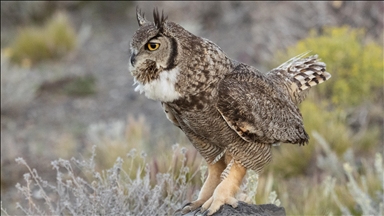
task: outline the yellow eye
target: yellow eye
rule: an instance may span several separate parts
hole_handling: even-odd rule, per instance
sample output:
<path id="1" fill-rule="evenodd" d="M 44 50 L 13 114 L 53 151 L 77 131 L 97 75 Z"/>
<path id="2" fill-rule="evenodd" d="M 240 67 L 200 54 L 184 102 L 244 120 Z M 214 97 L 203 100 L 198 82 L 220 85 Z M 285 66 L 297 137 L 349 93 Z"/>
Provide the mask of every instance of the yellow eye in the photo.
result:
<path id="1" fill-rule="evenodd" d="M 157 50 L 160 46 L 160 44 L 159 43 L 149 42 L 147 45 L 148 50 L 152 51 Z"/>

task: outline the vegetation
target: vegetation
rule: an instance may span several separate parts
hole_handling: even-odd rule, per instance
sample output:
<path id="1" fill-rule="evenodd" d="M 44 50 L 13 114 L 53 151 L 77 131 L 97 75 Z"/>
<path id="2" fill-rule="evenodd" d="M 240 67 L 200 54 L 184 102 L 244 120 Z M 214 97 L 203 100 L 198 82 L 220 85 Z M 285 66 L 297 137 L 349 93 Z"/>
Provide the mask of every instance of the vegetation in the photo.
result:
<path id="1" fill-rule="evenodd" d="M 183 201 L 185 200 L 189 185 L 186 180 L 185 176 L 189 171 L 188 167 L 183 166 L 180 168 L 181 174 L 177 179 L 169 173 L 157 173 L 155 182 L 155 186 L 150 184 L 150 168 L 141 154 L 141 162 L 135 171 L 136 175 L 133 178 L 121 168 L 125 160 L 119 157 L 112 168 L 99 172 L 95 170 L 95 147 L 92 156 L 89 160 L 81 161 L 73 158 L 69 160 L 60 159 L 52 162 L 52 166 L 57 171 L 56 184 L 52 184 L 40 178 L 36 170 L 30 168 L 26 162 L 21 158 L 16 159 L 16 161 L 26 166 L 30 172 L 23 176 L 26 183 L 25 187 L 17 183 L 16 188 L 26 197 L 25 204 L 16 203 L 18 207 L 25 215 L 59 215 L 63 214 L 80 215 L 93 215 L 97 214 L 106 215 L 115 215 L 123 212 L 127 215 L 137 215 L 138 212 L 142 215 L 168 215 L 180 208 Z M 127 155 L 127 161 L 133 160 L 137 155 L 132 153 Z M 40 206 L 36 200 L 40 198 L 44 200 L 46 206 Z M 75 173 L 78 167 L 88 178 Z M 37 186 L 38 193 L 33 196 L 32 189 Z M 6 214 L 6 209 L 1 210 Z M 186 153 L 182 149 L 180 153 Z M 175 151 L 181 149 L 175 148 Z"/>
<path id="2" fill-rule="evenodd" d="M 96 79 L 93 75 L 77 76 L 70 75 L 51 81 L 46 81 L 42 83 L 39 87 L 38 92 L 41 93 L 55 94 L 53 93 L 61 94 L 65 94 L 71 96 L 77 96 L 82 97 L 91 95 L 95 94 L 97 90 L 96 87 Z"/>
<path id="3" fill-rule="evenodd" d="M 5 112 L 17 109 L 17 108 L 22 107 L 32 101 L 35 95 L 39 81 L 29 69 L 25 68 L 15 65 L 10 64 L 9 59 L 9 51 L 5 50 L 1 50 L 1 107 L 1 113 Z"/>
<path id="4" fill-rule="evenodd" d="M 328 27 L 320 34 L 312 31 L 309 36 L 283 52 L 276 54 L 279 63 L 308 49 L 318 54 L 327 65 L 327 70 L 333 75 L 330 80 L 313 89 L 305 102 L 299 106 L 303 115 L 305 127 L 311 138 L 309 145 L 301 147 L 296 145 L 284 144 L 273 148 L 273 162 L 259 175 L 249 172 L 240 190 L 249 196 L 249 201 L 253 203 L 272 203 L 283 205 L 288 215 L 312 215 L 316 214 L 337 215 L 363 214 L 368 215 L 384 215 L 384 198 L 383 155 L 378 153 L 381 149 L 383 131 L 382 124 L 384 116 L 380 99 L 383 85 L 383 49 L 378 43 L 364 40 L 364 30 L 345 27 Z M 151 145 L 152 150 L 149 154 L 149 130 L 146 126 L 144 118 L 134 119 L 130 118 L 127 124 L 122 122 L 89 125 L 87 140 L 95 146 L 87 159 L 80 160 L 73 158 L 71 160 L 59 159 L 51 163 L 56 172 L 56 182 L 45 181 L 21 157 L 16 160 L 27 167 L 30 172 L 24 176 L 24 184 L 18 184 L 17 188 L 25 199 L 16 204 L 23 214 L 69 214 L 73 215 L 96 214 L 108 215 L 123 212 L 129 215 L 170 215 L 188 201 L 195 199 L 206 175 L 206 166 L 193 148 L 186 141 L 180 141 L 181 145 L 174 145 L 172 155 L 168 153 L 170 148 L 164 148 L 160 141 Z M 1 207 L 2 213 L 7 215 L 7 206 Z M 24 56 L 18 59 L 29 58 Z"/>
<path id="5" fill-rule="evenodd" d="M 90 76 L 78 77 L 76 78 L 67 84 L 65 85 L 63 89 L 66 94 L 73 96 L 86 96 L 94 94 L 96 91 L 96 80 L 94 76 L 92 76 L 88 75 Z"/>
<path id="6" fill-rule="evenodd" d="M 76 34 L 67 17 L 64 13 L 56 13 L 43 27 L 26 27 L 20 28 L 18 34 L 9 48 L 11 61 L 22 65 L 28 67 L 40 61 L 48 59 L 53 59 L 64 55 L 76 47 L 77 39 Z"/>
<path id="7" fill-rule="evenodd" d="M 327 69 L 332 75 L 331 79 L 313 89 L 307 99 L 299 106 L 303 115 L 305 127 L 311 138 L 307 146 L 299 147 L 294 145 L 284 144 L 274 149 L 273 156 L 273 161 L 266 171 L 272 173 L 277 182 L 274 188 L 289 214 L 370 214 L 379 215 L 383 210 L 383 178 L 380 174 L 380 168 L 373 170 L 373 163 L 382 164 L 382 156 L 377 154 L 375 163 L 372 156 L 381 151 L 380 146 L 382 142 L 383 126 L 380 122 L 384 118 L 381 105 L 383 81 L 383 49 L 381 45 L 373 41 L 364 41 L 364 30 L 345 27 L 325 27 L 321 35 L 312 30 L 309 36 L 286 50 L 276 54 L 276 59 L 281 62 L 289 56 L 293 56 L 311 49 L 315 53 L 327 64 Z M 298 182 L 306 186 L 296 186 Z M 370 184 L 366 183 L 369 178 Z"/>
<path id="8" fill-rule="evenodd" d="M 154 180 L 151 173 L 153 168 L 147 161 L 144 153 L 138 154 L 134 148 L 123 158 L 118 157 L 111 168 L 98 171 L 96 148 L 94 145 L 90 159 L 80 160 L 73 158 L 71 160 L 59 159 L 51 163 L 56 172 L 56 182 L 52 183 L 41 178 L 36 170 L 29 167 L 27 163 L 21 158 L 16 159 L 17 162 L 26 166 L 29 171 L 24 177 L 25 183 L 15 185 L 25 199 L 16 205 L 26 215 L 46 214 L 55 215 L 65 214 L 78 215 L 98 214 L 107 215 L 123 212 L 129 215 L 156 215 L 170 215 L 179 209 L 188 200 L 195 199 L 198 192 L 192 185 L 192 180 L 187 178 L 191 172 L 189 167 L 185 165 L 187 150 L 174 144 L 172 160 L 176 163 L 171 164 L 165 172 L 156 172 Z M 314 133 L 315 138 L 326 153 L 325 155 L 318 155 L 318 165 L 324 173 L 322 184 L 311 178 L 295 178 L 294 182 L 275 177 L 270 173 L 259 176 L 250 171 L 241 189 L 247 195 L 252 203 L 272 203 L 284 206 L 288 214 L 300 215 L 317 214 L 337 215 L 342 214 L 359 214 L 382 215 L 384 199 L 383 158 L 378 152 L 373 160 L 354 160 L 352 151 L 348 159 L 341 161 L 329 147 L 327 143 L 321 135 Z M 192 179 L 205 179 L 205 166 L 201 166 L 200 171 L 192 175 Z M 2 213 L 8 216 L 6 208 L 2 207 Z M 129 169 L 124 169 L 124 164 L 128 165 Z M 258 193 L 254 190 L 258 187 Z"/>
<path id="9" fill-rule="evenodd" d="M 303 115 L 305 128 L 310 133 L 316 131 L 325 136 L 332 150 L 336 152 L 337 156 L 341 156 L 348 150 L 352 148 L 363 155 L 375 152 L 380 143 L 380 125 L 370 122 L 374 118 L 383 119 L 383 115 L 375 112 L 367 113 L 368 108 L 373 110 L 381 105 L 376 102 L 380 94 L 380 87 L 383 87 L 382 73 L 383 69 L 382 56 L 383 51 L 377 43 L 373 42 L 364 45 L 362 39 L 363 30 L 351 29 L 347 27 L 335 28 L 324 28 L 324 34 L 318 36 L 312 31 L 309 37 L 288 48 L 285 52 L 279 52 L 276 58 L 281 60 L 283 55 L 290 56 L 300 53 L 309 48 L 313 49 L 314 53 L 318 54 L 327 65 L 327 69 L 332 75 L 331 79 L 313 89 L 307 100 L 301 104 L 300 109 Z M 283 176 L 291 176 L 309 174 L 313 168 L 311 161 L 321 152 L 316 140 L 310 139 L 309 145 L 304 147 L 290 146 L 285 145 L 277 149 L 271 169 Z M 347 88 L 339 89 L 344 83 L 348 83 Z M 365 60 L 365 56 L 370 56 L 370 61 Z"/>
<path id="10" fill-rule="evenodd" d="M 278 52 L 276 56 L 276 63 L 280 63 L 289 57 L 305 52 L 309 49 L 314 53 L 318 54 L 322 60 L 327 63 L 327 70 L 332 74 L 332 78 L 324 85 L 320 85 L 317 89 L 318 96 L 323 99 L 330 98 L 332 103 L 339 106 L 355 106 L 373 99 L 378 99 L 377 91 L 380 91 L 383 86 L 383 50 L 382 45 L 374 41 L 368 41 L 365 36 L 365 29 L 354 29 L 347 26 L 341 27 L 324 27 L 322 35 L 312 30 L 307 38 L 300 41 L 295 45 L 282 52 Z"/>
<path id="11" fill-rule="evenodd" d="M 179 144 L 175 144 L 172 148 L 174 152 L 172 158 L 169 154 L 171 148 L 167 145 L 163 148 L 160 140 L 154 144 L 149 143 L 149 130 L 146 124 L 145 118 L 141 116 L 137 120 L 129 115 L 127 125 L 122 121 L 117 121 L 113 122 L 92 124 L 87 131 L 88 139 L 93 144 L 97 146 L 95 153 L 99 156 L 95 160 L 99 170 L 107 169 L 113 166 L 117 157 L 123 158 L 127 155 L 141 154 L 141 157 L 128 157 L 132 159 L 129 164 L 123 164 L 123 170 L 129 170 L 129 175 L 133 178 L 136 174 L 136 168 L 139 167 L 143 160 L 150 166 L 151 182 L 155 182 L 157 173 L 166 173 L 172 171 L 170 174 L 176 178 L 180 173 L 181 167 L 188 167 L 190 171 L 185 177 L 197 186 L 201 185 L 199 178 L 193 178 L 199 170 L 201 163 L 200 157 L 197 157 L 197 151 L 190 145 L 180 147 Z M 152 146 L 156 145 L 156 151 L 149 153 L 147 146 Z M 181 148 L 181 153 L 174 150 Z M 179 163 L 182 157 L 182 163 Z"/>

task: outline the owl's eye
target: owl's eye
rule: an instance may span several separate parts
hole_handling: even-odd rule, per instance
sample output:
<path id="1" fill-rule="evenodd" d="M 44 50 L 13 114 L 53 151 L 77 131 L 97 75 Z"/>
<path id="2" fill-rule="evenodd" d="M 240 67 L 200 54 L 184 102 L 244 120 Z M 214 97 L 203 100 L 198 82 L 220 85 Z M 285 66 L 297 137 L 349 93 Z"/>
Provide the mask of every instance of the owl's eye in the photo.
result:
<path id="1" fill-rule="evenodd" d="M 147 45 L 148 50 L 152 51 L 156 50 L 160 47 L 160 43 L 149 42 Z"/>

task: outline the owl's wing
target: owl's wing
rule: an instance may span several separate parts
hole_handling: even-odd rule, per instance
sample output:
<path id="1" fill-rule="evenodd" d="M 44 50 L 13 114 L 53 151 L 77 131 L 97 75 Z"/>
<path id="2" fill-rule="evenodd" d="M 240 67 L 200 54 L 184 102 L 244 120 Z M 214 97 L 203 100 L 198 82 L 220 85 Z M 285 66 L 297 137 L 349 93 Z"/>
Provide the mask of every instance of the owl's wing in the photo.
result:
<path id="1" fill-rule="evenodd" d="M 170 108 L 168 104 L 163 102 L 161 102 L 162 108 L 163 106 L 163 111 L 165 112 L 166 116 L 168 119 L 170 121 L 176 126 L 180 128 L 180 125 L 178 121 L 172 113 Z"/>
<path id="2" fill-rule="evenodd" d="M 303 144 L 308 142 L 309 137 L 305 131 L 301 114 L 298 108 L 291 100 L 288 95 L 265 76 L 252 67 L 241 64 L 236 67 L 232 73 L 227 75 L 218 85 L 218 100 L 216 106 L 224 119 L 231 128 L 243 139 L 249 142 L 255 142 L 272 144 L 280 142 L 287 143 L 296 143 Z"/>

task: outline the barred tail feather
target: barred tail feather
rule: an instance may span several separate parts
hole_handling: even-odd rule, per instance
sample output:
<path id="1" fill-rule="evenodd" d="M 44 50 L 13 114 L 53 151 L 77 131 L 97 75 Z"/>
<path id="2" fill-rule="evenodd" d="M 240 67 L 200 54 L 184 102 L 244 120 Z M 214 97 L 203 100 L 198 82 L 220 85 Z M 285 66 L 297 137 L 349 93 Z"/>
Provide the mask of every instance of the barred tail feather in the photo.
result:
<path id="1" fill-rule="evenodd" d="M 331 74 L 326 71 L 326 64 L 323 62 L 319 62 L 318 55 L 314 55 L 304 58 L 303 57 L 309 52 L 306 52 L 295 57 L 280 65 L 277 69 L 283 70 L 287 72 L 291 78 L 291 80 L 297 85 L 297 89 L 298 93 L 317 85 L 331 78 Z"/>

